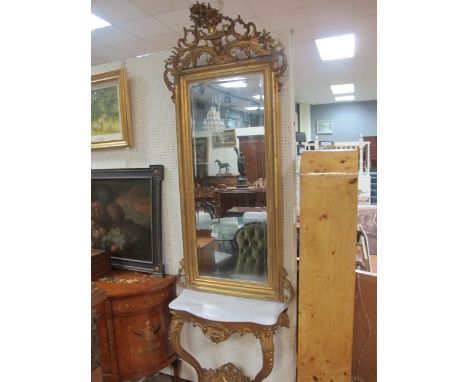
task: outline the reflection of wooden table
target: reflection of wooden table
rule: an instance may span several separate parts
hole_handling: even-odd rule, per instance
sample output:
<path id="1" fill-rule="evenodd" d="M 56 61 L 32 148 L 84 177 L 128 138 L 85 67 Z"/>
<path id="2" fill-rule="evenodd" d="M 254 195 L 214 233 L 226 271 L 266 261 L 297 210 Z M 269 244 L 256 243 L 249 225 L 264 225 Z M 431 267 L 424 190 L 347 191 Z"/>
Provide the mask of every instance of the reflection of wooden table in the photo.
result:
<path id="1" fill-rule="evenodd" d="M 216 203 L 216 214 L 218 217 L 222 217 L 226 216 L 228 210 L 234 207 L 266 207 L 266 193 L 265 188 L 260 188 L 250 187 L 248 188 L 228 188 L 224 190 L 216 190 L 213 192 Z"/>
<path id="2" fill-rule="evenodd" d="M 176 353 L 196 370 L 199 382 L 229 381 L 250 382 L 259 382 L 268 377 L 273 369 L 274 361 L 274 346 L 273 337 L 275 332 L 280 326 L 289 327 L 289 320 L 285 303 L 259 300 L 201 292 L 185 289 L 179 297 L 170 304 L 171 313 L 173 316 L 170 331 L 170 341 Z M 262 368 L 252 380 L 244 375 L 241 369 L 229 362 L 217 369 L 204 369 L 196 359 L 181 346 L 180 334 L 185 323 L 189 323 L 200 328 L 204 334 L 214 343 L 226 341 L 231 335 L 237 333 L 244 334 L 251 333 L 260 341 L 263 358 Z"/>

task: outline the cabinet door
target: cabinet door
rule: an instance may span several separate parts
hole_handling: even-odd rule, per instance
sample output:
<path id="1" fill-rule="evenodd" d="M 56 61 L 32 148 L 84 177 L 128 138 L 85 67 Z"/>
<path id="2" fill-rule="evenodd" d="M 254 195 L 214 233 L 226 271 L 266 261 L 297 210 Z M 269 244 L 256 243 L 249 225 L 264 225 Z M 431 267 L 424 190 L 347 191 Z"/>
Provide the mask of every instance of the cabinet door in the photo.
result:
<path id="1" fill-rule="evenodd" d="M 166 307 L 159 305 L 147 311 L 132 315 L 127 315 L 114 319 L 114 326 L 117 342 L 117 355 L 120 375 L 123 380 L 140 378 L 151 374 L 159 370 L 161 364 L 165 362 L 172 356 L 173 352 L 168 341 L 168 333 L 170 321 L 170 315 L 169 311 Z"/>
<path id="2" fill-rule="evenodd" d="M 266 173 L 265 170 L 265 149 L 264 136 L 242 136 L 238 137 L 239 141 L 239 146 L 240 150 L 245 156 L 246 170 L 246 174 L 248 179 L 251 183 L 255 182 L 258 178 L 265 178 Z"/>

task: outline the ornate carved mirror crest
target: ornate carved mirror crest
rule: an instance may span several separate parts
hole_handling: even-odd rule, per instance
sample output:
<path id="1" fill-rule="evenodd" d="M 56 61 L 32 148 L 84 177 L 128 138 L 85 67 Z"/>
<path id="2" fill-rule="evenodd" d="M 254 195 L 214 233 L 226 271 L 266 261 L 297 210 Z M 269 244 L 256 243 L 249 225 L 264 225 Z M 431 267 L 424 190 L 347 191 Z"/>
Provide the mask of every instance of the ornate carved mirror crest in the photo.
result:
<path id="1" fill-rule="evenodd" d="M 225 16 L 209 5 L 197 3 L 190 7 L 192 26 L 184 29 L 183 35 L 167 60 L 164 78 L 176 105 L 184 258 L 183 262 L 187 286 L 196 289 L 243 296 L 286 301 L 293 293 L 283 271 L 282 236 L 280 226 L 281 208 L 279 192 L 279 91 L 287 60 L 282 45 L 263 29 L 260 33 L 252 22 L 245 23 L 239 16 L 236 20 Z"/>
<path id="2" fill-rule="evenodd" d="M 185 69 L 243 61 L 256 57 L 268 57 L 272 65 L 272 69 L 280 92 L 282 84 L 280 80 L 286 69 L 287 61 L 282 44 L 276 40 L 265 30 L 259 32 L 253 22 L 245 23 L 240 16 L 236 19 L 225 16 L 209 5 L 197 3 L 190 8 L 192 24 L 190 29 L 183 28 L 184 37 L 179 39 L 173 53 L 166 61 L 164 76 L 165 83 L 171 92 L 173 101 L 175 100 L 176 73 Z"/>

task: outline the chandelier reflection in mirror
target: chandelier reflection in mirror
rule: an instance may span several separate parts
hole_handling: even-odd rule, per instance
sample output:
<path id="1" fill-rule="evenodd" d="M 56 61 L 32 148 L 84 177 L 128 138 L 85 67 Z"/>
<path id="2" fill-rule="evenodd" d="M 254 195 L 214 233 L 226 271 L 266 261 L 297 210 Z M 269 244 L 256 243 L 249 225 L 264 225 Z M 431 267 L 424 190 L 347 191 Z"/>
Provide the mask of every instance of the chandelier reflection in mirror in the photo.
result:
<path id="1" fill-rule="evenodd" d="M 220 118 L 220 114 L 219 109 L 217 110 L 215 106 L 211 106 L 210 110 L 208 111 L 207 116 L 204 120 L 203 123 L 204 128 L 212 135 L 219 135 L 223 134 L 225 128 L 225 124 L 223 120 Z"/>

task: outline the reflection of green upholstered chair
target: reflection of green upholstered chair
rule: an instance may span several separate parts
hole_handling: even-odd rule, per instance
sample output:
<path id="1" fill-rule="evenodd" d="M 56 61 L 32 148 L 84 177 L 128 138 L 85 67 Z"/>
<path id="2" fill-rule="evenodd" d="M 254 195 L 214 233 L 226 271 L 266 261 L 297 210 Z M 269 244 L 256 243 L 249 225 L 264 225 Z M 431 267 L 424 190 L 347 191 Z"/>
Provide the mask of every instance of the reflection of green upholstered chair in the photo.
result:
<path id="1" fill-rule="evenodd" d="M 238 258 L 236 267 L 234 273 L 241 275 L 251 275 L 261 277 L 265 275 L 266 269 L 267 240 L 266 237 L 266 224 L 258 221 L 247 223 L 236 232 L 233 239 L 233 244 L 238 254 Z"/>

